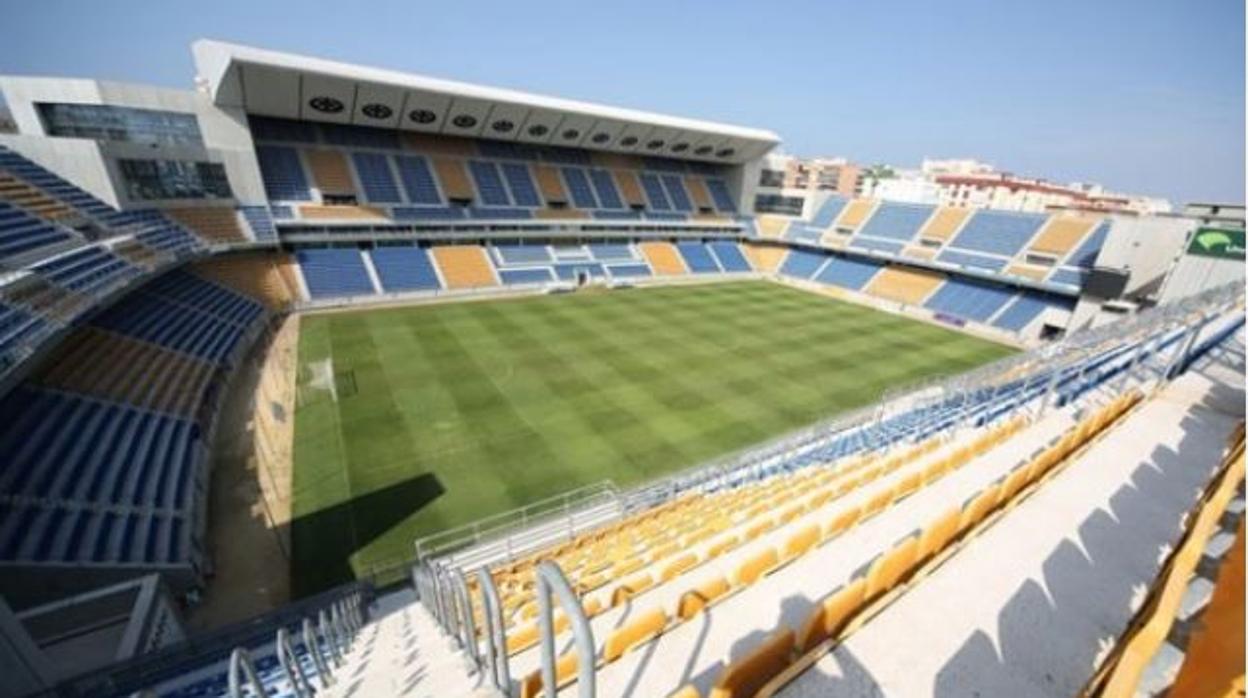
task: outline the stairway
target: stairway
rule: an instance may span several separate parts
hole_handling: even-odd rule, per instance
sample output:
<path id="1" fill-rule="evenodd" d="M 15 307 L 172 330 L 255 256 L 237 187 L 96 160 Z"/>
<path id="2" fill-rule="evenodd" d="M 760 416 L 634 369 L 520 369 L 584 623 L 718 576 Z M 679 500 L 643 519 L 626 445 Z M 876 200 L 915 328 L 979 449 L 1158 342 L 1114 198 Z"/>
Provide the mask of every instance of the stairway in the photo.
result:
<path id="1" fill-rule="evenodd" d="M 410 589 L 378 598 L 370 610 L 371 621 L 360 633 L 353 649 L 346 656 L 344 666 L 335 672 L 336 684 L 323 694 L 329 698 L 372 698 L 376 697 L 445 698 L 498 696 L 481 673 L 474 671 L 471 663 L 452 638 L 442 632 L 432 617 L 418 601 Z"/>

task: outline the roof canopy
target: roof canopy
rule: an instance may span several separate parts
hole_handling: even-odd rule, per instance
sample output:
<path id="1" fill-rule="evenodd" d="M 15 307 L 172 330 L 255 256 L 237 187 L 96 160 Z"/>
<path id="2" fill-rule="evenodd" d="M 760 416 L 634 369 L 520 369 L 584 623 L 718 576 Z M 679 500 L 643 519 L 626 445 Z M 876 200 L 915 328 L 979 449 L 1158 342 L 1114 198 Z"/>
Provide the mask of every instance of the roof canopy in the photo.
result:
<path id="1" fill-rule="evenodd" d="M 251 114 L 474 137 L 737 164 L 760 157 L 780 142 L 778 136 L 771 132 L 456 82 L 201 39 L 192 45 L 198 72 L 216 105 L 241 108 Z"/>

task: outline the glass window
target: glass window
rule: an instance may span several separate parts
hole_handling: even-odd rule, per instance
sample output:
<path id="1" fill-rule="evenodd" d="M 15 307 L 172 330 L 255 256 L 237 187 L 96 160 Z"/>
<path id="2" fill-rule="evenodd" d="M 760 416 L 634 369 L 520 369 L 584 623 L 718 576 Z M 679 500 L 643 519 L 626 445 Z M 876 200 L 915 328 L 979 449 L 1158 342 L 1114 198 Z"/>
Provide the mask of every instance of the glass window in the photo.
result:
<path id="1" fill-rule="evenodd" d="M 773 213 L 796 216 L 800 216 L 803 209 L 804 199 L 800 197 L 791 197 L 769 194 L 757 194 L 755 200 L 755 213 Z"/>
<path id="2" fill-rule="evenodd" d="M 38 103 L 37 107 L 47 133 L 53 136 L 145 143 L 202 145 L 202 141 L 196 117 L 191 114 L 101 105 L 54 103 Z"/>
<path id="3" fill-rule="evenodd" d="M 778 188 L 783 186 L 785 175 L 783 171 L 764 169 L 760 171 L 759 186 L 776 187 Z"/>
<path id="4" fill-rule="evenodd" d="M 120 160 L 119 164 L 129 198 L 135 200 L 198 199 L 230 198 L 232 194 L 224 168 L 218 163 L 162 160 Z"/>

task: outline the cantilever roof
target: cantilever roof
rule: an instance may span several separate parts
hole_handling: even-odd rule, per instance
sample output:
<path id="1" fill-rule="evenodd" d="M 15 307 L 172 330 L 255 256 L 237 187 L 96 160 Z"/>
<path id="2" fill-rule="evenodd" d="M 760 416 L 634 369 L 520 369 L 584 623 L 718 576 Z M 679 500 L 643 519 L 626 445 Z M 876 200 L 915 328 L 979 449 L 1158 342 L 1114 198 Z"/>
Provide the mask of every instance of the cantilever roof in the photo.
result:
<path id="1" fill-rule="evenodd" d="M 780 142 L 773 132 L 557 98 L 265 50 L 202 39 L 192 45 L 198 72 L 215 104 L 240 108 L 252 114 L 337 123 L 346 123 L 445 134 L 567 146 L 737 164 L 758 158 Z"/>

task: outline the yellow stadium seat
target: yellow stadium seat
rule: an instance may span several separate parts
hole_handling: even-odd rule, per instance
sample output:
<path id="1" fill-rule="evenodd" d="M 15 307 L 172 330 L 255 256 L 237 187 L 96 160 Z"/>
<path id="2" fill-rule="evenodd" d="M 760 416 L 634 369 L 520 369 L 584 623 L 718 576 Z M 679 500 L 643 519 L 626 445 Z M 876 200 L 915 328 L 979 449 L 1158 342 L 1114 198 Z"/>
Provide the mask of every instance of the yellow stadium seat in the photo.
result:
<path id="1" fill-rule="evenodd" d="M 1029 480 L 1029 467 L 1025 465 L 1014 470 L 1007 476 L 999 488 L 995 507 L 1001 507 L 1011 502 L 1022 488 L 1026 485 Z"/>
<path id="2" fill-rule="evenodd" d="M 885 489 L 870 497 L 863 506 L 862 518 L 868 518 L 881 511 L 887 507 L 893 500 L 895 493 L 893 489 Z"/>
<path id="3" fill-rule="evenodd" d="M 775 568 L 779 563 L 779 557 L 774 547 L 769 547 L 749 558 L 740 564 L 735 572 L 735 579 L 740 586 L 749 586 Z"/>
<path id="4" fill-rule="evenodd" d="M 796 532 L 786 540 L 781 556 L 781 560 L 788 561 L 794 559 L 808 551 L 820 540 L 820 527 L 816 524 L 812 524 Z"/>
<path id="5" fill-rule="evenodd" d="M 607 640 L 603 650 L 603 661 L 609 663 L 616 660 L 632 648 L 657 636 L 663 631 L 667 623 L 667 615 L 661 610 L 657 608 L 643 614 L 611 634 Z"/>
<path id="6" fill-rule="evenodd" d="M 894 487 L 894 499 L 900 499 L 919 489 L 923 482 L 923 472 L 915 472 L 901 479 Z"/>
<path id="7" fill-rule="evenodd" d="M 798 504 L 788 508 L 779 514 L 779 525 L 784 525 L 799 517 L 804 513 L 804 509 L 802 505 Z"/>
<path id="8" fill-rule="evenodd" d="M 677 558 L 663 568 L 660 577 L 660 582 L 666 582 L 676 577 L 696 565 L 698 561 L 696 554 L 692 553 L 687 553 Z"/>
<path id="9" fill-rule="evenodd" d="M 958 533 L 962 511 L 961 507 L 953 506 L 924 529 L 920 536 L 916 559 L 921 562 L 926 560 L 943 550 Z"/>
<path id="10" fill-rule="evenodd" d="M 959 533 L 963 533 L 981 522 L 993 508 L 996 502 L 998 486 L 990 485 L 979 493 L 964 507 L 959 525 Z"/>
<path id="11" fill-rule="evenodd" d="M 619 606 L 638 594 L 648 589 L 654 585 L 654 581 L 649 573 L 644 573 L 621 584 L 612 591 L 611 607 Z"/>
<path id="12" fill-rule="evenodd" d="M 769 531 L 774 527 L 774 522 L 770 519 L 766 519 L 754 524 L 745 531 L 744 536 L 744 540 L 748 542 Z"/>
<path id="13" fill-rule="evenodd" d="M 858 521 L 862 514 L 862 507 L 853 507 L 834 516 L 825 528 L 824 533 L 825 539 L 838 535 L 849 529 Z"/>
<path id="14" fill-rule="evenodd" d="M 919 537 L 911 535 L 878 558 L 872 564 L 867 573 L 866 597 L 871 600 L 889 591 L 911 572 L 916 562 Z"/>
<path id="15" fill-rule="evenodd" d="M 578 656 L 572 651 L 561 656 L 556 662 L 556 684 L 561 685 L 569 680 L 577 673 L 579 665 Z M 526 676 L 522 682 L 520 694 L 521 698 L 536 698 L 541 694 L 543 686 L 540 668 Z"/>
<path id="16" fill-rule="evenodd" d="M 798 652 L 803 654 L 811 651 L 823 641 L 835 638 L 861 608 L 865 600 L 866 579 L 858 578 L 836 591 L 816 607 L 803 625 L 797 637 Z"/>
<path id="17" fill-rule="evenodd" d="M 692 685 L 686 685 L 669 695 L 668 698 L 702 698 L 697 688 Z"/>
<path id="18" fill-rule="evenodd" d="M 682 549 L 679 543 L 671 543 L 655 549 L 649 554 L 649 559 L 652 563 L 670 556 L 678 552 Z"/>
<path id="19" fill-rule="evenodd" d="M 709 580 L 682 594 L 678 601 L 677 616 L 683 620 L 689 620 L 715 601 L 729 592 L 730 586 L 726 578 L 719 576 Z"/>
<path id="20" fill-rule="evenodd" d="M 789 666 L 795 642 L 793 630 L 783 629 L 770 637 L 757 647 L 744 656 L 728 665 L 717 679 L 708 698 L 753 698 L 765 684 Z"/>
<path id="21" fill-rule="evenodd" d="M 635 557 L 630 559 L 618 562 L 611 568 L 610 575 L 617 578 L 630 574 L 642 568 L 646 563 L 641 557 Z"/>
<path id="22" fill-rule="evenodd" d="M 707 553 L 707 559 L 713 559 L 724 553 L 736 548 L 740 542 L 736 536 L 729 536 L 709 547 Z"/>

